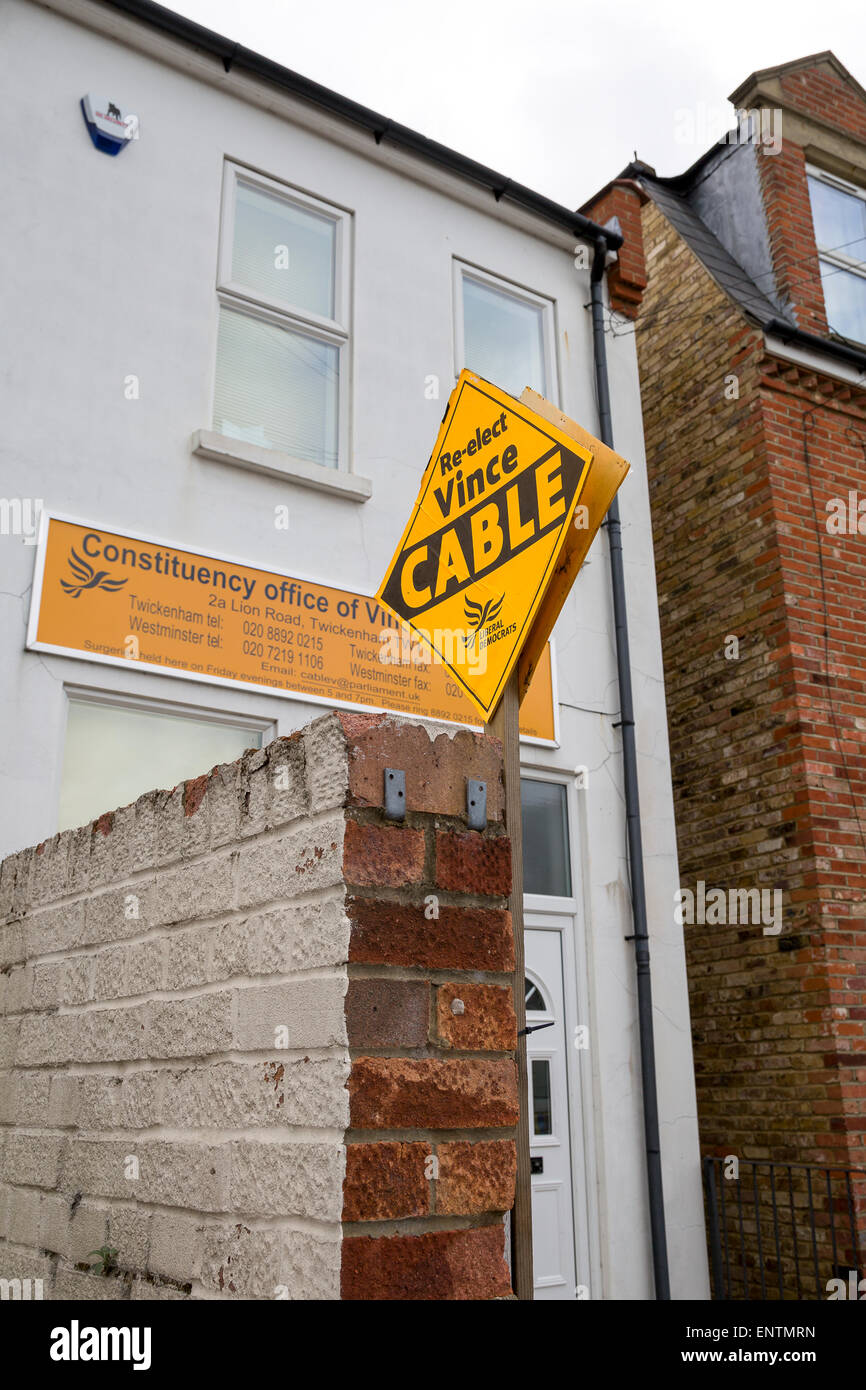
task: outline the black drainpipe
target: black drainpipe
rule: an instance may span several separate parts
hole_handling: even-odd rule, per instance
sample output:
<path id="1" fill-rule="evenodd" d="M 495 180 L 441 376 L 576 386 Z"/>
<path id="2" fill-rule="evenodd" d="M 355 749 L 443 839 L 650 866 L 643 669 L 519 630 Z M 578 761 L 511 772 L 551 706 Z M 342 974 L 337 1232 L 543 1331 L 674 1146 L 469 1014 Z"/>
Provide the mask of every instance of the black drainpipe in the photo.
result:
<path id="1" fill-rule="evenodd" d="M 619 501 L 616 495 L 610 506 L 605 524 L 608 534 L 614 612 L 622 742 L 628 849 L 631 883 L 637 987 L 644 1125 L 655 1292 L 657 1300 L 670 1300 L 670 1292 L 662 1176 L 652 1010 L 651 976 L 640 815 L 633 703 Z M 613 449 L 613 436 L 607 371 L 602 286 L 608 248 L 605 237 L 597 237 L 591 273 L 591 297 L 594 359 L 601 441 Z"/>

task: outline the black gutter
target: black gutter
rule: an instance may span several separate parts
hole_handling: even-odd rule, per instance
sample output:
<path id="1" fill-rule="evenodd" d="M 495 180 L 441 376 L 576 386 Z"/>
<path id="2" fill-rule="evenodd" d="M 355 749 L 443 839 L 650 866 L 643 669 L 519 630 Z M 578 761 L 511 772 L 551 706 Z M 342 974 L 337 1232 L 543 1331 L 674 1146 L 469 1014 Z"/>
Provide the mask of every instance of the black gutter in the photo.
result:
<path id="1" fill-rule="evenodd" d="M 271 83 L 299 98 L 370 133 L 378 144 L 384 142 L 399 147 L 489 190 L 498 202 L 504 200 L 531 212 L 579 237 L 594 241 L 604 229 L 582 214 L 557 203 L 471 159 L 325 87 L 150 0 L 103 0 L 106 4 L 220 60 L 227 73 L 239 69 Z M 622 236 L 611 231 L 604 233 L 611 250 L 622 246 Z"/>
<path id="2" fill-rule="evenodd" d="M 826 338 L 810 333 L 782 320 L 773 318 L 762 324 L 763 332 L 780 337 L 785 344 L 791 343 L 798 344 L 808 350 L 823 353 L 866 371 L 866 352 L 838 341 Z"/>
<path id="3" fill-rule="evenodd" d="M 670 1292 L 663 1191 L 653 1023 L 650 958 L 640 814 L 633 699 L 619 501 L 615 495 L 606 517 L 613 599 L 623 755 L 623 768 L 628 850 L 631 885 L 636 971 L 643 1111 L 652 1251 L 656 1300 L 670 1301 Z M 591 273 L 591 299 L 594 359 L 601 441 L 613 448 L 613 434 L 607 371 L 602 284 L 610 242 L 606 233 L 597 237 Z"/>

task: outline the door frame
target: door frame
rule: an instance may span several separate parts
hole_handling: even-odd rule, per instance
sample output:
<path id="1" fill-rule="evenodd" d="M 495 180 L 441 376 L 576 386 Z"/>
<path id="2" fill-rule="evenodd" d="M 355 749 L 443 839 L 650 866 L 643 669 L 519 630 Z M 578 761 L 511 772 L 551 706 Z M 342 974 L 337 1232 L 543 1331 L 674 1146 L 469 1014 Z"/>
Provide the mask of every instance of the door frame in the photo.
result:
<path id="1" fill-rule="evenodd" d="M 524 929 L 557 931 L 560 935 L 563 982 L 564 1020 L 572 1201 L 576 1274 L 578 1284 L 588 1285 L 588 1298 L 602 1298 L 602 1281 L 599 1191 L 597 1166 L 594 1099 L 597 1085 L 597 1070 L 594 1058 L 594 1024 L 589 983 L 590 954 L 586 928 L 589 889 L 585 855 L 586 833 L 581 776 L 522 760 L 521 776 L 565 786 L 572 897 L 524 894 Z M 590 1047 L 577 1050 L 572 1044 L 578 1024 L 589 1025 Z"/>

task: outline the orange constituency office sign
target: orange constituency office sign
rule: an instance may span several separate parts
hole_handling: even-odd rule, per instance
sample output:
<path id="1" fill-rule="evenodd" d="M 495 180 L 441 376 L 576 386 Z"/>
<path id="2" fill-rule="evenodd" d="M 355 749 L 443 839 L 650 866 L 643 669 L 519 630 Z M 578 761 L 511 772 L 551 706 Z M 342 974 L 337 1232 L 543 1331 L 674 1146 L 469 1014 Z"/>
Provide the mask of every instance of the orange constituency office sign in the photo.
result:
<path id="1" fill-rule="evenodd" d="M 376 598 L 435 652 L 486 720 L 498 703 L 548 589 L 592 463 L 593 451 L 553 422 L 466 369 L 452 394 L 410 518 Z"/>
<path id="2" fill-rule="evenodd" d="M 196 551 L 43 513 L 27 642 L 28 648 L 122 666 L 134 666 L 218 685 L 232 684 L 329 705 L 348 705 L 472 725 L 478 722 L 474 707 L 452 675 L 420 638 L 386 612 L 375 598 Z M 548 646 L 528 692 L 520 732 L 534 741 L 557 741 L 552 657 Z"/>

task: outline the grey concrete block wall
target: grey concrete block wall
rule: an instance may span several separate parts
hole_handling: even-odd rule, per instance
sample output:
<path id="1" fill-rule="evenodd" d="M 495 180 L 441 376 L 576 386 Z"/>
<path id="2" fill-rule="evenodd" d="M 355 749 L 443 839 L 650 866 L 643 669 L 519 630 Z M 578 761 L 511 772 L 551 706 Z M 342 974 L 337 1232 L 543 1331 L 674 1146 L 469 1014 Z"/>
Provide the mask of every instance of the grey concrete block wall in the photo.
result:
<path id="1" fill-rule="evenodd" d="M 168 792 L 152 792 L 131 805 L 6 859 L 0 875 L 0 1277 L 42 1279 L 46 1298 L 339 1298 L 341 1217 L 349 1060 L 344 1017 L 349 931 L 344 909 L 342 808 L 347 786 L 345 740 L 338 720 L 327 715 L 298 733 Z M 115 1248 L 114 1273 L 95 1272 L 92 1250 Z"/>

